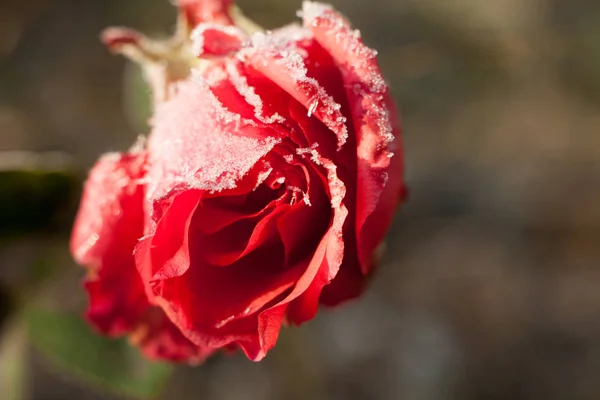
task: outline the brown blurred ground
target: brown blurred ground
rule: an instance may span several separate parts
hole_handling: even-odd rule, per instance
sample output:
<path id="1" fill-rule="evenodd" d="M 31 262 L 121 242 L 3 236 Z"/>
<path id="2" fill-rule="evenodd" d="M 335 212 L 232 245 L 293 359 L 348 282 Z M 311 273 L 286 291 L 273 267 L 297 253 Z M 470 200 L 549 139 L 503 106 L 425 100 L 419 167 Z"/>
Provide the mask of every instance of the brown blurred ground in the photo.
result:
<path id="1" fill-rule="evenodd" d="M 379 50 L 380 61 L 402 111 L 410 200 L 400 213 L 389 237 L 385 261 L 367 295 L 358 303 L 326 313 L 299 329 L 284 330 L 277 348 L 260 364 L 249 363 L 242 356 L 218 359 L 199 369 L 180 369 L 164 399 L 405 399 L 409 400 L 480 399 L 600 399 L 600 3 L 593 0 L 368 0 L 332 0 L 362 31 L 366 42 Z M 167 0 L 0 0 L 0 150 L 62 150 L 72 155 L 82 170 L 90 166 L 101 152 L 127 148 L 144 127 L 128 116 L 123 87 L 125 61 L 108 53 L 97 40 L 98 32 L 107 25 L 127 25 L 155 35 L 167 35 L 175 17 Z M 31 399 L 108 398 L 67 379 L 58 378 L 47 364 L 34 356 L 36 368 L 31 381 Z M 266 27 L 274 27 L 292 20 L 300 0 L 239 0 L 240 7 Z M 0 250 L 4 270 L 25 261 L 37 243 Z"/>

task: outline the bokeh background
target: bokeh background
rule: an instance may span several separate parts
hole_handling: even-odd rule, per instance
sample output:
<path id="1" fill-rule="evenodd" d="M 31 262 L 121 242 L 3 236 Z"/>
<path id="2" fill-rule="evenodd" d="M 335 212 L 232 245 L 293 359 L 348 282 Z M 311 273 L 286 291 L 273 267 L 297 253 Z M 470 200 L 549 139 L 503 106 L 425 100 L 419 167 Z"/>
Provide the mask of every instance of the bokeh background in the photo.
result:
<path id="1" fill-rule="evenodd" d="M 379 50 L 380 62 L 402 112 L 410 201 L 400 212 L 388 237 L 384 259 L 372 284 L 362 300 L 333 311 L 326 311 L 299 329 L 284 329 L 278 345 L 261 364 L 249 362 L 241 355 L 216 357 L 200 368 L 176 367 L 143 364 L 125 342 L 96 342 L 76 316 L 86 303 L 78 283 L 84 272 L 73 264 L 67 250 L 68 236 L 82 178 L 100 153 L 128 148 L 139 133 L 146 133 L 145 91 L 136 68 L 105 50 L 97 38 L 102 28 L 109 25 L 131 26 L 155 36 L 166 36 L 172 30 L 176 13 L 166 0 L 0 0 L 0 299 L 0 397 L 7 400 L 116 399 L 133 398 L 229 400 L 308 399 L 357 400 L 600 399 L 600 2 L 593 0 L 330 0 L 362 31 L 365 42 Z M 293 21 L 301 0 L 238 0 L 246 14 L 267 28 Z"/>

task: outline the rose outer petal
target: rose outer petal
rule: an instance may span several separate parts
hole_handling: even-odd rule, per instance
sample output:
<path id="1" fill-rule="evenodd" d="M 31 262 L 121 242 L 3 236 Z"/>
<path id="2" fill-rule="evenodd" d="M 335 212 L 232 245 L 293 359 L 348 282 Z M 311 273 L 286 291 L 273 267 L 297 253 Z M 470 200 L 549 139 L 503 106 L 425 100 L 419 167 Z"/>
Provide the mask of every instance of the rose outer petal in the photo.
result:
<path id="1" fill-rule="evenodd" d="M 376 52 L 370 49 L 363 44 L 357 31 L 353 31 L 347 21 L 329 6 L 312 2 L 304 2 L 303 13 L 304 25 L 312 30 L 315 38 L 333 57 L 338 65 L 343 76 L 357 138 L 357 154 L 358 158 L 356 220 L 357 247 L 363 273 L 367 274 L 372 265 L 371 257 L 376 247 L 380 243 L 389 227 L 403 191 L 403 163 L 400 145 L 400 130 L 394 107 L 389 94 L 389 90 L 381 74 L 376 58 Z"/>
<path id="2" fill-rule="evenodd" d="M 89 320 L 101 331 L 112 336 L 126 334 L 137 325 L 141 315 L 148 306 L 141 283 L 135 269 L 131 253 L 143 228 L 144 215 L 141 206 L 143 199 L 143 188 L 140 181 L 144 174 L 145 162 L 145 154 L 111 154 L 103 156 L 89 173 L 71 238 L 71 250 L 77 262 L 91 268 L 85 286 L 90 298 L 90 306 L 86 314 Z"/>
<path id="3" fill-rule="evenodd" d="M 143 229 L 144 217 L 143 211 L 140 206 L 143 202 L 143 188 L 140 182 L 145 172 L 146 155 L 142 153 L 136 154 L 123 154 L 111 153 L 102 157 L 91 170 L 85 185 L 80 205 L 71 237 L 70 245 L 71 251 L 76 261 L 80 264 L 90 266 L 96 266 L 115 258 L 121 258 L 130 254 Z"/>
<path id="4" fill-rule="evenodd" d="M 144 220 L 143 206 L 144 192 L 143 181 L 146 165 L 146 154 L 142 153 L 110 154 L 102 157 L 91 171 L 85 186 L 81 204 L 75 223 L 71 240 L 71 249 L 76 261 L 91 268 L 84 285 L 91 301 L 86 314 L 87 319 L 100 331 L 110 336 L 130 335 L 138 339 L 143 352 L 149 357 L 179 361 L 198 362 L 208 356 L 212 350 L 194 345 L 166 318 L 163 311 L 150 305 L 144 292 L 144 287 L 135 267 L 133 249 L 143 232 Z"/>
<path id="5" fill-rule="evenodd" d="M 310 71 L 307 67 L 307 58 L 311 57 L 311 53 L 306 53 L 298 47 L 293 37 L 289 38 L 281 34 L 272 34 L 254 34 L 253 39 L 253 46 L 245 54 L 248 64 L 278 85 L 306 108 L 308 116 L 315 115 L 337 136 L 338 149 L 346 143 L 348 136 L 348 131 L 345 123 L 347 118 L 341 113 L 341 106 L 321 85 L 314 77 L 310 76 Z"/>

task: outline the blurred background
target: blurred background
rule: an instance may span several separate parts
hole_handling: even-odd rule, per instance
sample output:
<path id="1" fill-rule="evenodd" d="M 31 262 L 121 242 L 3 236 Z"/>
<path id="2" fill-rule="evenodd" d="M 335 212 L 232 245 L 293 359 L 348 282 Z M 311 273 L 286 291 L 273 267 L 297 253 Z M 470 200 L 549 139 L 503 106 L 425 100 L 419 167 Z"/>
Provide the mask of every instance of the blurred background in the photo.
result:
<path id="1" fill-rule="evenodd" d="M 171 33 L 176 15 L 168 0 L 0 0 L 0 299 L 0 301 L 0 396 L 3 400 L 120 399 L 203 399 L 207 400 L 332 399 L 474 400 L 479 399 L 600 399 L 600 3 L 595 0 L 330 0 L 360 29 L 367 44 L 379 50 L 381 66 L 402 111 L 410 200 L 396 217 L 378 273 L 363 299 L 338 310 L 321 312 L 315 320 L 297 329 L 283 329 L 278 345 L 261 364 L 249 362 L 241 355 L 216 357 L 198 369 L 144 363 L 126 342 L 107 342 L 90 333 L 79 317 L 86 299 L 78 284 L 84 272 L 71 261 L 66 245 L 83 177 L 100 153 L 129 148 L 138 134 L 146 132 L 147 102 L 139 71 L 120 57 L 110 55 L 97 38 L 106 25 L 132 26 L 155 37 Z M 238 0 L 249 17 L 270 28 L 293 21 L 301 0 Z"/>

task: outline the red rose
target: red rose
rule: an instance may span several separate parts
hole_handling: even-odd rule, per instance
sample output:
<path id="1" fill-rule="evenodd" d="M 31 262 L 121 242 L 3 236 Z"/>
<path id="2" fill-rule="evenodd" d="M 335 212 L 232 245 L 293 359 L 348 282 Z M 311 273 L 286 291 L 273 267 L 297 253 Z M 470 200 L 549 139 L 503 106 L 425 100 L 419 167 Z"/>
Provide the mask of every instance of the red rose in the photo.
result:
<path id="1" fill-rule="evenodd" d="M 240 346 L 251 360 L 259 360 L 274 346 L 283 322 L 299 324 L 315 317 L 319 304 L 334 305 L 360 295 L 374 267 L 374 253 L 388 229 L 404 190 L 402 156 L 397 115 L 376 61 L 376 53 L 364 45 L 359 36 L 342 17 L 328 6 L 306 1 L 302 12 L 304 27 L 292 25 L 267 33 L 257 32 L 250 36 L 230 22 L 231 18 L 215 5 L 229 2 L 179 0 L 187 21 L 193 23 L 192 43 L 183 37 L 169 50 L 129 31 L 113 31 L 104 38 L 113 47 L 144 61 L 152 81 L 162 95 L 157 97 L 153 128 L 142 150 L 103 158 L 90 174 L 73 234 L 72 250 L 78 262 L 92 267 L 86 286 L 92 300 L 88 316 L 105 334 L 127 334 L 144 326 L 147 340 L 139 342 L 149 355 L 162 358 L 199 360 L 218 348 Z"/>

